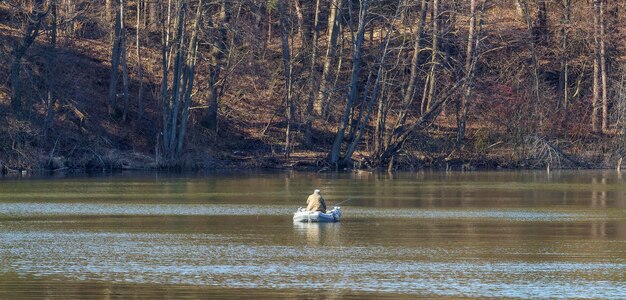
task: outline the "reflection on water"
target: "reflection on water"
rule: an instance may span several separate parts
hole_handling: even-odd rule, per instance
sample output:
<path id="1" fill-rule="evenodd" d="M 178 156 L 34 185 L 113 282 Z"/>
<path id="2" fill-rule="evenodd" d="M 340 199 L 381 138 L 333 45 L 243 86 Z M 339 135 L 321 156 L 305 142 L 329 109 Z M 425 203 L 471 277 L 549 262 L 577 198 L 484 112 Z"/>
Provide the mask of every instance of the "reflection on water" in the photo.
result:
<path id="1" fill-rule="evenodd" d="M 552 173 L 524 172 L 489 172 L 485 173 L 440 173 L 396 174 L 393 178 L 378 174 L 345 174 L 271 173 L 198 177 L 128 176 L 92 178 L 19 180 L 0 181 L 0 299 L 83 298 L 199 298 L 224 297 L 269 298 L 403 298 L 427 297 L 600 298 L 626 299 L 626 185 L 616 174 L 591 172 Z M 356 199 L 343 207 L 344 214 L 340 223 L 292 223 L 292 214 L 314 187 L 322 188 L 330 205 L 351 197 Z"/>
<path id="2" fill-rule="evenodd" d="M 334 223 L 319 223 L 313 222 L 309 223 L 303 222 L 293 222 L 294 231 L 300 236 L 305 238 L 307 246 L 313 247 L 314 246 L 341 246 L 341 234 L 340 229 L 341 223 L 338 222 Z"/>

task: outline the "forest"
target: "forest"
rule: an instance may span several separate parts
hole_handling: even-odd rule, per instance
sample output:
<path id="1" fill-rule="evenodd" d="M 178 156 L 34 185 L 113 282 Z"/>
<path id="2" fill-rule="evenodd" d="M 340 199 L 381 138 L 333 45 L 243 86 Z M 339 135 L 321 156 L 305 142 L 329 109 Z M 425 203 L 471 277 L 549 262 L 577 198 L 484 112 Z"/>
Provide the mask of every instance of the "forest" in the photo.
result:
<path id="1" fill-rule="evenodd" d="M 450 170 L 620 168 L 626 150 L 626 2 L 620 0 L 4 0 L 0 2 L 0 168 L 3 174 L 36 170 L 113 169 L 158 169 L 199 170 L 268 168 L 326 170 L 416 170 L 428 168 Z"/>

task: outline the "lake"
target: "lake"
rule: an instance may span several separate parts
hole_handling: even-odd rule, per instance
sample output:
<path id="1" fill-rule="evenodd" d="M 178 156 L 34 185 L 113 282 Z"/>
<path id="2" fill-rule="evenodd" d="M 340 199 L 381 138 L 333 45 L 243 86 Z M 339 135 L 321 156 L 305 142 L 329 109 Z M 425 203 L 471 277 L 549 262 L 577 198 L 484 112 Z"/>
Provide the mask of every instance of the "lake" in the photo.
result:
<path id="1" fill-rule="evenodd" d="M 548 173 L 536 171 L 497 171 L 489 172 L 431 172 L 388 174 L 351 173 L 331 174 L 299 172 L 256 172 L 185 175 L 153 173 L 128 173 L 62 177 L 0 178 L 0 299 L 140 298 L 145 299 L 216 298 L 353 298 L 364 299 L 432 297 L 519 298 L 626 298 L 626 179 L 614 171 L 565 171 Z M 293 223 L 292 214 L 315 188 L 320 188 L 328 205 L 350 199 L 342 205 L 343 215 L 340 223 L 324 224 Z"/>

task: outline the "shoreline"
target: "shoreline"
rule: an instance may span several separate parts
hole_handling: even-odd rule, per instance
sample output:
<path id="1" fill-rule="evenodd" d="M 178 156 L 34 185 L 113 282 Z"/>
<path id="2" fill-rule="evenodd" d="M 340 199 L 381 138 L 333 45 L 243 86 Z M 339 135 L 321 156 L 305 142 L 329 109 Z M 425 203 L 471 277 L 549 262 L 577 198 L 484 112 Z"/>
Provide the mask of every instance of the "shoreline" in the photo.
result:
<path id="1" fill-rule="evenodd" d="M 233 159 L 219 158 L 204 158 L 212 163 L 208 164 L 187 161 L 168 166 L 159 165 L 159 162 L 154 159 L 146 159 L 148 156 L 138 153 L 121 153 L 119 160 L 106 160 L 99 158 L 100 164 L 88 164 L 80 166 L 67 166 L 61 162 L 73 160 L 66 157 L 55 157 L 46 163 L 34 164 L 27 167 L 13 168 L 0 162 L 0 176 L 29 176 L 33 174 L 40 175 L 44 174 L 49 175 L 68 173 L 80 174 L 98 172 L 145 172 L 188 173 L 195 173 L 265 171 L 289 171 L 327 173 L 345 173 L 349 172 L 362 173 L 384 173 L 430 171 L 470 172 L 475 171 L 498 171 L 502 170 L 515 171 L 523 171 L 544 170 L 548 172 L 560 170 L 617 170 L 616 166 L 612 166 L 605 164 L 592 164 L 588 163 L 583 166 L 573 167 L 534 167 L 525 163 L 493 159 L 452 159 L 414 160 L 409 164 L 397 164 L 391 172 L 385 167 L 372 168 L 357 161 L 353 160 L 353 166 L 335 169 L 319 163 L 324 160 L 324 156 L 289 158 L 267 155 Z M 53 165 L 57 168 L 48 168 Z M 133 156 L 140 159 L 132 159 Z"/>

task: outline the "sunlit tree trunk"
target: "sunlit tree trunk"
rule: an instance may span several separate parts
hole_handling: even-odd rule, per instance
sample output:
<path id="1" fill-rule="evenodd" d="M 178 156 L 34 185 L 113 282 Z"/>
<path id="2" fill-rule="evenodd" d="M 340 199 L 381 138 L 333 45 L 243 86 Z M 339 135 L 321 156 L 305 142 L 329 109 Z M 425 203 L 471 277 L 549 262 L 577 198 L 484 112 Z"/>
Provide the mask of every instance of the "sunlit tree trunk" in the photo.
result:
<path id="1" fill-rule="evenodd" d="M 137 69 L 137 74 L 139 83 L 137 100 L 138 106 L 138 120 L 142 120 L 144 112 L 143 95 L 143 70 L 141 53 L 140 44 L 140 32 L 146 28 L 142 28 L 141 16 L 142 16 L 141 11 L 142 13 L 140 2 L 142 1 L 138 0 L 136 14 L 136 47 Z M 145 13 L 143 16 L 144 20 L 146 19 Z"/>
<path id="2" fill-rule="evenodd" d="M 413 53 L 411 61 L 411 65 L 409 78 L 405 93 L 403 98 L 401 110 L 399 114 L 396 127 L 402 126 L 405 122 L 411 105 L 417 93 L 416 89 L 419 76 L 419 56 L 422 49 L 421 46 L 421 41 L 424 30 L 427 12 L 428 10 L 428 0 L 421 0 L 420 13 L 420 17 L 416 34 L 414 39 Z"/>
<path id="3" fill-rule="evenodd" d="M 520 18 L 524 18 L 525 13 L 521 3 L 520 4 L 520 0 L 514 0 L 514 4 L 515 6 L 516 12 Z"/>
<path id="4" fill-rule="evenodd" d="M 75 36 L 75 29 L 76 9 L 76 5 L 75 0 L 63 0 L 62 2 L 63 11 L 63 15 L 61 19 L 64 23 L 62 28 L 65 35 L 72 37 Z M 107 21 L 107 25 L 108 23 L 111 21 Z M 109 1 L 114 1 L 112 0 L 106 0 Z M 110 15 L 108 20 L 110 19 Z"/>
<path id="5" fill-rule="evenodd" d="M 292 72 L 291 51 L 289 41 L 289 32 L 287 26 L 288 18 L 286 8 L 286 0 L 278 0 L 279 19 L 281 36 L 282 54 L 283 65 L 284 69 L 285 91 L 286 114 L 287 122 L 285 144 L 284 150 L 285 156 L 288 158 L 290 154 L 291 144 L 291 130 L 293 115 L 292 92 Z"/>
<path id="6" fill-rule="evenodd" d="M 436 69 L 438 62 L 438 54 L 439 22 L 439 0 L 433 0 L 432 13 L 433 18 L 432 21 L 432 49 L 429 75 L 428 77 L 429 79 L 428 96 L 425 102 L 426 103 L 422 103 L 422 111 L 426 111 L 430 109 L 431 104 L 435 96 L 436 84 L 437 80 L 436 75 Z"/>
<path id="7" fill-rule="evenodd" d="M 111 19 L 112 3 L 114 1 L 118 1 L 116 0 L 105 0 L 105 21 L 108 23 L 106 24 L 110 23 Z"/>
<path id="8" fill-rule="evenodd" d="M 529 44 L 531 53 L 531 57 L 533 80 L 533 91 L 534 103 L 533 107 L 534 111 L 530 113 L 537 113 L 540 109 L 540 105 L 539 78 L 538 61 L 535 42 L 533 31 L 532 29 L 531 14 L 528 4 L 528 0 L 523 0 L 526 24 L 530 38 L 529 39 Z M 542 125 L 543 123 L 543 118 L 539 115 L 539 124 Z"/>
<path id="9" fill-rule="evenodd" d="M 311 6 L 307 2 L 314 0 L 306 0 L 300 3 L 301 0 L 293 0 L 295 10 L 297 19 L 298 29 L 298 35 L 301 42 L 301 48 L 306 50 L 309 46 L 310 40 L 309 40 L 311 32 L 311 27 L 309 23 L 310 14 L 307 13 L 306 7 Z"/>
<path id="10" fill-rule="evenodd" d="M 563 112 L 567 112 L 568 107 L 569 103 L 569 69 L 568 44 L 568 40 L 570 21 L 571 9 L 570 0 L 563 0 L 564 12 L 562 22 L 562 50 L 563 52 L 562 56 L 561 77 L 561 87 L 563 94 L 562 103 L 561 107 Z"/>
<path id="11" fill-rule="evenodd" d="M 311 146 L 312 128 L 312 123 L 314 119 L 314 113 L 313 109 L 315 98 L 317 94 L 319 86 L 317 67 L 318 40 L 319 34 L 319 16 L 320 0 L 316 0 L 315 9 L 315 13 L 312 34 L 310 64 L 309 93 L 306 104 L 305 115 L 305 127 L 304 142 L 307 146 Z"/>
<path id="12" fill-rule="evenodd" d="M 126 122 L 128 112 L 129 102 L 129 83 L 128 68 L 127 59 L 126 36 L 126 27 L 125 23 L 126 7 L 126 0 L 120 0 L 120 47 L 119 47 L 121 63 L 122 79 L 123 89 L 124 103 L 122 120 Z"/>
<path id="13" fill-rule="evenodd" d="M 163 0 L 156 1 L 154 0 L 146 0 L 148 1 L 144 3 L 147 7 L 149 16 L 147 19 L 148 19 L 148 26 L 152 32 L 152 30 L 156 30 L 158 29 L 158 25 L 160 21 L 158 15 L 158 10 L 159 6 L 158 2 Z"/>
<path id="14" fill-rule="evenodd" d="M 472 88 L 475 64 L 477 59 L 477 44 L 480 38 L 479 33 L 476 29 L 477 17 L 476 0 L 470 0 L 470 22 L 468 32 L 468 39 L 466 51 L 465 72 L 466 79 L 463 97 L 461 98 L 460 109 L 460 116 L 458 117 L 457 130 L 457 148 L 462 145 L 465 134 L 468 111 L 472 98 Z"/>
<path id="15" fill-rule="evenodd" d="M 331 93 L 333 84 L 332 71 L 332 63 L 335 59 L 337 47 L 337 41 L 339 33 L 341 9 L 344 0 L 330 0 L 330 8 L 328 20 L 328 43 L 326 53 L 324 57 L 323 67 L 319 89 L 314 104 L 314 109 L 317 115 L 324 116 L 326 113 L 328 98 Z"/>
<path id="16" fill-rule="evenodd" d="M 605 27 L 606 21 L 605 14 L 606 0 L 600 0 L 600 13 L 599 17 L 600 35 L 600 70 L 601 80 L 602 102 L 602 117 L 601 124 L 602 132 L 606 133 L 608 130 L 608 110 L 607 87 L 607 74 L 606 51 L 606 31 Z"/>
<path id="17" fill-rule="evenodd" d="M 598 116 L 600 93 L 600 86 L 599 82 L 600 72 L 600 27 L 599 23 L 600 7 L 600 0 L 594 0 L 593 4 L 594 10 L 593 16 L 594 30 L 594 48 L 593 71 L 593 85 L 592 108 L 592 132 L 599 132 L 598 123 Z"/>

